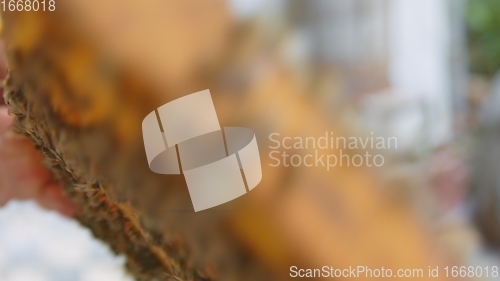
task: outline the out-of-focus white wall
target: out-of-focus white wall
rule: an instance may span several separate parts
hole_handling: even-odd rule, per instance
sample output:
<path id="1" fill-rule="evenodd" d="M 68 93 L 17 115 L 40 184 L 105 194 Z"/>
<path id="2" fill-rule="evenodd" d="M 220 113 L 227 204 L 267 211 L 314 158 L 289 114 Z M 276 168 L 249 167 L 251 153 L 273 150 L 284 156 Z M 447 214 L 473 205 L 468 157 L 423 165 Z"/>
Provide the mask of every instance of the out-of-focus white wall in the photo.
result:
<path id="1" fill-rule="evenodd" d="M 427 133 L 427 138 L 431 145 L 438 145 L 444 143 L 452 137 L 452 108 L 450 66 L 450 35 L 448 0 L 407 0 L 403 1 L 391 0 L 389 6 L 388 42 L 389 46 L 389 77 L 393 90 L 399 95 L 403 95 L 421 100 L 425 109 Z"/>

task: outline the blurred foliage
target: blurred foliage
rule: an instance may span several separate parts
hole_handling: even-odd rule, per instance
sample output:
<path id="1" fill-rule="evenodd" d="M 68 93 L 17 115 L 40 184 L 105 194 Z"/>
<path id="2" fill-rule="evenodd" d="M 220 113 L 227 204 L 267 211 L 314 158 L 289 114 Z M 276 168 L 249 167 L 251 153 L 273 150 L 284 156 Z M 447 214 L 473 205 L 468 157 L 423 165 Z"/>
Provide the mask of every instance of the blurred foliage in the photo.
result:
<path id="1" fill-rule="evenodd" d="M 468 41 L 470 65 L 472 72 L 492 77 L 500 68 L 500 1 L 496 0 L 469 0 L 467 5 L 466 18 L 468 29 Z"/>

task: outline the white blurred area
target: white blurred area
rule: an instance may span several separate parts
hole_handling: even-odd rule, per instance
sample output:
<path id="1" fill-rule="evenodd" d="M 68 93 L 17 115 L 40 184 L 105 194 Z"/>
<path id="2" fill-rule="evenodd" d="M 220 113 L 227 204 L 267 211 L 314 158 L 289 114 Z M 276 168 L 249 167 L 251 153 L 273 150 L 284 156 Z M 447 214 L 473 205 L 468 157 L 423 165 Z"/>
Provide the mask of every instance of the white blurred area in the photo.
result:
<path id="1" fill-rule="evenodd" d="M 309 62 L 333 69 L 339 74 L 343 84 L 341 94 L 348 99 L 361 103 L 360 113 L 363 125 L 368 130 L 379 134 L 398 137 L 401 149 L 411 153 L 419 150 L 432 149 L 450 142 L 454 137 L 458 111 L 465 102 L 467 60 L 464 51 L 466 47 L 463 13 L 466 1 L 455 0 L 322 0 L 308 1 L 306 5 L 300 1 L 286 1 L 280 0 L 259 1 L 229 0 L 237 17 L 243 20 L 258 16 L 269 25 L 278 25 L 281 20 L 291 25 L 285 28 L 289 38 L 283 53 L 291 64 L 297 68 L 307 69 Z"/>
<path id="2" fill-rule="evenodd" d="M 450 3 L 446 0 L 421 0 L 419 1 L 391 1 L 389 9 L 389 75 L 392 90 L 398 99 L 419 103 L 424 110 L 420 113 L 427 116 L 420 116 L 420 126 L 427 120 L 429 126 L 426 132 L 428 142 L 434 145 L 439 145 L 450 140 L 452 132 L 451 116 L 450 59 L 451 54 L 449 12 L 447 8 Z M 419 139 L 417 133 L 422 133 L 414 119 L 419 117 L 407 114 L 403 124 L 399 130 L 403 133 L 400 137 L 405 138 Z"/>
<path id="3" fill-rule="evenodd" d="M 0 209 L 0 280 L 5 281 L 121 281 L 133 280 L 127 276 L 124 270 L 125 258 L 117 257 L 101 242 L 93 238 L 90 231 L 79 225 L 76 221 L 65 218 L 54 212 L 45 211 L 32 202 L 22 202 L 12 201 L 5 207 Z"/>

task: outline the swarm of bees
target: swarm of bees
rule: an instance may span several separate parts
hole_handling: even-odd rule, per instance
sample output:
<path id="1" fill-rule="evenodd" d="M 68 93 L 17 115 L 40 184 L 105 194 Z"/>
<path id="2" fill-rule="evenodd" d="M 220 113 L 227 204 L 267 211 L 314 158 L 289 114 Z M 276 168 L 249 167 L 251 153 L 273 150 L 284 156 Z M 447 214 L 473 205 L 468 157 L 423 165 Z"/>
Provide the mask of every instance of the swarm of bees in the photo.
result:
<path id="1" fill-rule="evenodd" d="M 3 38 L 6 44 L 9 71 L 5 84 L 4 98 L 11 112 L 16 115 L 15 129 L 32 139 L 42 154 L 46 165 L 63 185 L 67 196 L 81 208 L 76 219 L 118 254 L 126 255 L 128 272 L 137 280 L 288 280 L 290 265 L 312 266 L 330 263 L 341 268 L 354 265 L 381 266 L 392 268 L 418 268 L 449 261 L 430 248 L 429 235 L 406 205 L 397 200 L 373 170 L 363 168 L 337 167 L 327 172 L 320 169 L 269 168 L 265 139 L 258 139 L 264 177 L 258 188 L 239 199 L 210 211 L 194 213 L 183 177 L 153 174 L 149 169 L 143 145 L 141 126 L 144 117 L 159 106 L 181 96 L 208 88 L 217 94 L 213 95 L 220 123 L 254 128 L 257 138 L 277 132 L 290 136 L 304 135 L 323 136 L 326 130 L 348 135 L 341 121 L 352 115 L 336 95 L 335 81 L 329 78 L 336 70 L 318 66 L 310 76 L 294 69 L 281 57 L 280 46 L 287 37 L 269 36 L 267 27 L 239 26 L 231 44 L 223 44 L 226 33 L 225 15 L 218 1 L 150 1 L 166 9 L 145 5 L 138 1 L 98 1 L 76 0 L 65 3 L 69 6 L 81 4 L 78 9 L 90 8 L 96 14 L 115 5 L 135 5 L 135 9 L 121 11 L 131 23 L 125 31 L 113 22 L 121 20 L 105 14 L 100 19 L 112 18 L 106 27 L 89 21 L 87 26 L 80 24 L 62 9 L 50 13 L 32 12 L 11 12 L 3 14 Z M 116 34 L 126 37 L 137 35 L 139 40 L 130 41 L 131 47 L 105 40 Z M 134 28 L 145 21 L 160 31 L 142 36 L 148 29 Z M 141 68 L 123 62 L 129 55 L 132 60 L 151 67 Z M 93 38 L 89 29 L 99 33 L 99 26 L 108 31 Z M 155 37 L 159 33 L 169 33 L 164 39 Z M 105 52 L 118 49 L 116 57 Z"/>

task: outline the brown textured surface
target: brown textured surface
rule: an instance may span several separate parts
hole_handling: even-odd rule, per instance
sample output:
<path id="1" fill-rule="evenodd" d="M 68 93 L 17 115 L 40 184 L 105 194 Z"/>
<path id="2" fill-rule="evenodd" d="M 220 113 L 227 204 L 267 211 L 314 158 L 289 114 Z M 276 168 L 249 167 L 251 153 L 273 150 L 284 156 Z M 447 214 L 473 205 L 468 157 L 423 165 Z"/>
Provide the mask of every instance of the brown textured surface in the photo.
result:
<path id="1" fill-rule="evenodd" d="M 114 252 L 126 255 L 128 271 L 138 280 L 212 280 L 216 278 L 224 280 L 266 280 L 255 262 L 247 260 L 224 230 L 224 214 L 211 213 L 194 216 L 185 185 L 179 178 L 151 174 L 145 160 L 140 129 L 143 116 L 157 105 L 151 97 L 151 92 L 128 71 L 108 63 L 82 36 L 69 26 L 61 26 L 53 16 L 41 13 L 25 14 L 14 14 L 6 17 L 6 28 L 4 36 L 8 47 L 9 74 L 6 81 L 5 100 L 11 112 L 16 115 L 15 130 L 31 138 L 43 154 L 45 163 L 62 183 L 70 199 L 82 208 L 76 219 L 91 230 L 95 236 L 110 245 Z"/>
<path id="2" fill-rule="evenodd" d="M 176 261 L 166 255 L 160 245 L 154 245 L 152 239 L 140 226 L 130 207 L 126 204 L 114 203 L 108 198 L 100 185 L 96 183 L 91 184 L 76 180 L 68 170 L 70 169 L 54 148 L 47 145 L 49 141 L 46 137 L 46 126 L 39 126 L 38 121 L 29 117 L 34 112 L 27 112 L 28 103 L 19 86 L 14 84 L 13 79 L 10 75 L 7 80 L 7 88 L 5 92 L 5 96 L 12 113 L 16 115 L 15 127 L 18 132 L 28 135 L 43 152 L 45 162 L 64 185 L 71 200 L 78 204 L 81 208 L 77 218 L 83 225 L 91 229 L 94 235 L 109 244 L 114 252 L 127 255 L 127 266 L 131 273 L 139 280 L 175 280 L 193 280 L 201 278 L 194 278 L 195 272 L 187 272 L 186 268 L 182 268 L 179 263 L 180 259 Z"/>

